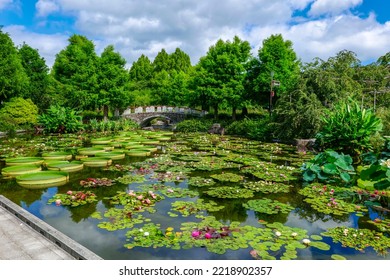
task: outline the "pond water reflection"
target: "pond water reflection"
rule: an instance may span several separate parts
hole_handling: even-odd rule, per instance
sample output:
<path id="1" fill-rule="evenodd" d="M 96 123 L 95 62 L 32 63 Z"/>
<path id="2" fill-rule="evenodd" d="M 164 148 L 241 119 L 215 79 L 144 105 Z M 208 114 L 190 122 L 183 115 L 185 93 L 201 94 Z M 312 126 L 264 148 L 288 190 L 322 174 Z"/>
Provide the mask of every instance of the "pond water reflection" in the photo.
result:
<path id="1" fill-rule="evenodd" d="M 300 179 L 300 167 L 303 162 L 311 158 L 310 154 L 297 154 L 295 147 L 274 143 L 263 143 L 235 137 L 197 134 L 158 135 L 151 132 L 139 132 L 106 136 L 109 141 L 98 146 L 115 146 L 113 151 L 128 151 L 135 142 L 145 145 L 158 147 L 158 151 L 146 156 L 129 156 L 116 160 L 108 167 L 85 167 L 80 171 L 69 173 L 70 181 L 65 185 L 33 190 L 19 186 L 15 179 L 0 178 L 0 193 L 20 205 L 25 209 L 105 259 L 240 259 L 331 259 L 335 254 L 350 259 L 389 259 L 389 231 L 377 232 L 387 241 L 384 251 L 379 252 L 370 246 L 362 250 L 342 245 L 331 237 L 322 235 L 331 228 L 358 229 L 377 229 L 367 222 L 376 218 L 389 219 L 388 214 L 370 209 L 366 212 L 349 212 L 342 215 L 325 214 L 315 210 L 299 191 L 304 187 Z M 48 151 L 70 151 L 75 159 L 79 149 L 91 146 L 94 139 L 102 139 L 101 135 L 72 135 L 65 136 L 28 137 L 24 139 L 3 139 L 1 146 L 1 168 L 5 166 L 4 158 L 20 156 L 39 156 Z M 69 191 L 92 191 L 96 196 L 96 201 L 75 207 L 47 202 L 58 194 L 65 194 Z M 116 182 L 112 185 L 86 188 L 79 183 L 89 178 L 108 178 Z M 311 239 L 311 246 L 303 246 L 302 239 Z M 243 206 L 250 200 L 254 201 L 249 208 Z M 279 211 L 286 206 L 292 207 L 287 212 Z"/>

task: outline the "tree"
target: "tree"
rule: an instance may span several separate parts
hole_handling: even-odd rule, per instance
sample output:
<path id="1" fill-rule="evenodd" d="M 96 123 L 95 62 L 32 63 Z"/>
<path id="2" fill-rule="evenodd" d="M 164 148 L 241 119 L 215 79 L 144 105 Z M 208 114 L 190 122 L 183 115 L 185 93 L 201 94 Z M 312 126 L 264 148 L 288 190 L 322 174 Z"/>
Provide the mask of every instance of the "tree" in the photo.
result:
<path id="1" fill-rule="evenodd" d="M 191 63 L 190 56 L 184 52 L 179 48 L 176 48 L 175 52 L 169 55 L 169 62 L 170 66 L 169 69 L 178 72 L 183 71 L 181 72 L 188 73 L 192 67 Z"/>
<path id="2" fill-rule="evenodd" d="M 289 40 L 284 40 L 281 34 L 276 35 L 272 35 L 263 41 L 263 45 L 258 52 L 258 56 L 260 64 L 259 67 L 259 75 L 256 80 L 256 81 L 259 86 L 259 90 L 262 97 L 262 102 L 267 103 L 270 97 L 270 93 L 271 81 L 274 80 L 281 82 L 277 90 L 278 94 L 274 97 L 275 102 L 279 96 L 285 94 L 295 89 L 300 73 L 300 62 L 293 48 L 293 43 Z"/>
<path id="3" fill-rule="evenodd" d="M 208 105 L 213 106 L 215 116 L 218 116 L 218 110 L 221 104 L 225 104 L 232 109 L 232 116 L 234 120 L 236 116 L 236 109 L 241 106 L 243 100 L 244 90 L 244 81 L 246 73 L 246 67 L 250 57 L 250 44 L 246 41 L 242 41 L 239 37 L 235 36 L 233 41 L 229 41 L 218 40 L 216 44 L 210 47 L 208 53 L 199 60 L 199 67 L 202 74 L 196 78 L 203 77 L 204 80 L 200 82 L 199 92 L 196 88 L 195 92 L 200 96 L 206 97 Z M 208 90 L 204 90 L 205 86 Z"/>
<path id="4" fill-rule="evenodd" d="M 21 60 L 16 47 L 15 47 L 13 42 L 8 33 L 3 33 L 0 27 L 0 105 L 8 100 L 13 97 L 24 96 L 26 92 L 28 85 L 29 81 L 27 76 L 23 68 Z"/>
<path id="5" fill-rule="evenodd" d="M 96 108 L 98 101 L 98 92 L 96 86 L 98 83 L 97 79 L 98 77 L 97 72 L 98 57 L 95 52 L 95 48 L 92 42 L 88 40 L 85 36 L 78 35 L 74 35 L 69 38 L 69 44 L 66 48 L 62 50 L 56 55 L 56 59 L 53 66 L 53 76 L 56 80 L 64 85 L 66 97 L 66 106 L 79 109 L 91 109 Z"/>
<path id="6" fill-rule="evenodd" d="M 349 96 L 360 96 L 361 89 L 359 82 L 355 79 L 356 71 L 359 68 L 360 62 L 357 58 L 355 53 L 345 50 L 338 52 L 335 57 L 330 57 L 326 62 L 316 57 L 313 62 L 306 64 L 303 68 L 303 77 L 308 80 L 306 83 L 308 91 L 316 94 L 324 106 L 329 106 L 341 100 L 345 100 Z"/>
<path id="7" fill-rule="evenodd" d="M 157 73 L 163 71 L 163 70 L 168 71 L 170 70 L 170 58 L 168 54 L 165 49 L 162 49 L 157 55 L 154 60 L 152 64 L 154 73 Z"/>
<path id="8" fill-rule="evenodd" d="M 50 106 L 51 98 L 49 95 L 50 80 L 49 75 L 49 70 L 44 59 L 39 54 L 38 50 L 34 49 L 25 43 L 19 48 L 19 53 L 24 70 L 27 75 L 29 79 L 29 85 L 27 91 L 25 95 L 33 101 L 38 107 L 41 113 Z"/>
<path id="9" fill-rule="evenodd" d="M 110 45 L 104 49 L 99 60 L 98 85 L 98 99 L 97 103 L 98 107 L 103 106 L 103 116 L 106 121 L 108 117 L 109 108 L 123 108 L 129 104 L 128 95 L 126 95 L 126 86 L 128 86 L 129 78 L 128 74 L 124 67 L 127 61 L 118 53 L 114 52 L 114 46 Z"/>
<path id="10" fill-rule="evenodd" d="M 133 62 L 133 63 L 129 71 L 130 80 L 129 89 L 132 101 L 134 106 L 142 106 L 149 105 L 152 100 L 150 87 L 151 83 L 151 80 L 153 76 L 153 68 L 152 63 L 148 57 L 142 54 L 137 61 Z"/>

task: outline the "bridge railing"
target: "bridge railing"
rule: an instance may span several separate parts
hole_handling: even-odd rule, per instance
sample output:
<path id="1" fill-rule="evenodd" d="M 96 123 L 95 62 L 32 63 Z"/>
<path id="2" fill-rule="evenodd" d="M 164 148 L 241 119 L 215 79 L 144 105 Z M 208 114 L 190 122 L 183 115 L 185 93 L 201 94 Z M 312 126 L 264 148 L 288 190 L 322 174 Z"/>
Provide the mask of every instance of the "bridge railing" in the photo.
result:
<path id="1" fill-rule="evenodd" d="M 185 114 L 203 116 L 207 114 L 208 112 L 206 111 L 194 109 L 186 107 L 164 106 L 139 106 L 137 107 L 130 107 L 125 110 L 122 114 L 122 116 L 133 115 L 131 114 L 150 113 L 172 113 Z"/>

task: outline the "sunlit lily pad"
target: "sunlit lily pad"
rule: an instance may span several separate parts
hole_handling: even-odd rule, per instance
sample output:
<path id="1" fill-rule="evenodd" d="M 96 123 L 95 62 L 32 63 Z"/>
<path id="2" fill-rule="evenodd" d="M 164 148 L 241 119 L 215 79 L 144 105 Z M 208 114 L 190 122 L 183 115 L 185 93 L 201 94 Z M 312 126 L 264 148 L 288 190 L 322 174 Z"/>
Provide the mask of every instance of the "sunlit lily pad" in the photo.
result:
<path id="1" fill-rule="evenodd" d="M 25 164 L 27 165 L 16 165 L 2 168 L 1 173 L 3 177 L 14 177 L 25 174 L 34 173 L 42 170 L 40 165 L 29 164 Z"/>
<path id="2" fill-rule="evenodd" d="M 104 167 L 108 166 L 112 164 L 112 160 L 111 158 L 97 157 L 89 157 L 85 158 L 82 158 L 81 161 L 83 162 L 84 166 L 93 167 Z"/>
<path id="3" fill-rule="evenodd" d="M 84 166 L 83 162 L 79 161 L 74 161 L 70 162 L 64 161 L 60 161 L 56 162 L 48 162 L 46 165 L 47 169 L 50 170 L 65 171 L 70 172 L 74 172 L 82 170 L 84 167 Z"/>
<path id="4" fill-rule="evenodd" d="M 28 174 L 21 175 L 16 177 L 16 182 L 21 186 L 27 188 L 35 189 L 40 188 L 45 188 L 55 186 L 60 186 L 66 184 L 69 180 L 69 175 L 67 172 L 59 171 L 39 171 L 39 172 Z"/>
<path id="5" fill-rule="evenodd" d="M 9 158 L 5 159 L 5 162 L 7 166 L 23 165 L 28 164 L 32 164 L 39 165 L 43 163 L 44 161 L 44 159 L 40 157 L 17 157 L 15 158 Z"/>
<path id="6" fill-rule="evenodd" d="M 45 160 L 71 160 L 73 156 L 72 155 L 72 154 L 68 152 L 56 151 L 54 152 L 43 153 L 42 156 Z"/>
<path id="7" fill-rule="evenodd" d="M 222 174 L 217 174 L 211 175 L 212 178 L 219 181 L 224 182 L 234 182 L 236 183 L 241 181 L 244 179 L 243 176 L 238 175 L 233 173 L 220 173 Z"/>
<path id="8" fill-rule="evenodd" d="M 294 207 L 290 206 L 290 205 L 266 198 L 262 198 L 264 199 L 250 200 L 242 205 L 244 206 L 244 207 L 251 210 L 261 213 L 269 214 L 288 213 L 294 209 Z"/>

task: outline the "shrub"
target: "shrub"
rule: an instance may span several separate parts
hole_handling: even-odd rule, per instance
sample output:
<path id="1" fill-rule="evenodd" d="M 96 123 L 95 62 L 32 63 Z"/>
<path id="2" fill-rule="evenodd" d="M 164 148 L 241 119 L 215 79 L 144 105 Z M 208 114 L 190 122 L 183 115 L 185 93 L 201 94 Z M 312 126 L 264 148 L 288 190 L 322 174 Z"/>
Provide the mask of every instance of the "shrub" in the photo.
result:
<path id="1" fill-rule="evenodd" d="M 38 107 L 29 99 L 24 99 L 20 97 L 15 97 L 17 98 L 13 98 L 8 102 L 4 103 L 3 109 L 0 109 L 0 126 L 5 130 L 11 130 L 21 128 L 27 128 L 31 127 L 37 123 L 38 113 Z"/>
<path id="2" fill-rule="evenodd" d="M 338 103 L 327 116 L 323 118 L 323 125 L 316 137 L 316 143 L 323 149 L 331 149 L 351 155 L 356 158 L 363 152 L 372 150 L 372 145 L 371 138 L 377 131 L 381 131 L 382 127 L 381 119 L 375 116 L 375 115 L 371 110 L 361 109 L 357 103 L 350 99 L 348 103 Z"/>
<path id="3" fill-rule="evenodd" d="M 258 119 L 251 119 L 247 118 L 243 120 L 237 121 L 232 122 L 231 124 L 226 127 L 226 134 L 236 135 L 262 141 L 268 140 L 272 138 L 271 127 L 268 117 Z"/>
<path id="4" fill-rule="evenodd" d="M 48 112 L 39 116 L 39 123 L 44 127 L 44 131 L 50 133 L 73 133 L 82 130 L 83 126 L 82 122 L 82 118 L 75 110 L 57 105 L 53 105 L 46 111 Z"/>
<path id="5" fill-rule="evenodd" d="M 181 122 L 177 124 L 176 129 L 176 131 L 181 132 L 187 133 L 192 132 L 207 132 L 211 127 L 213 123 L 213 120 L 199 119 L 189 119 Z"/>

